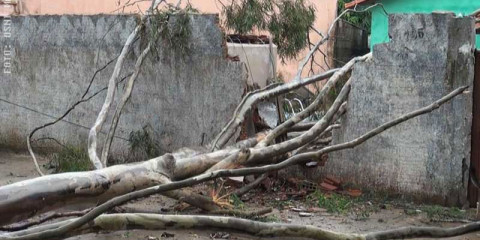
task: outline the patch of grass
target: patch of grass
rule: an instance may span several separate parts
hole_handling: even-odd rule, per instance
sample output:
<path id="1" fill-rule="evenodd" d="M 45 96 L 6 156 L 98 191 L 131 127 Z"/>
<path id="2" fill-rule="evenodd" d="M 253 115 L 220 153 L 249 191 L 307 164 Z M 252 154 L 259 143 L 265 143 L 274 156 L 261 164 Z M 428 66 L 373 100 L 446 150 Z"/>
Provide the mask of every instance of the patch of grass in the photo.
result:
<path id="1" fill-rule="evenodd" d="M 321 192 L 317 191 L 313 193 L 312 192 L 312 197 L 317 200 L 317 205 L 322 208 L 324 208 L 330 213 L 346 214 L 352 207 L 354 203 L 354 200 L 349 197 L 334 193 L 327 195 Z"/>
<path id="2" fill-rule="evenodd" d="M 241 209 L 242 211 L 245 207 L 245 204 L 244 203 L 236 194 L 232 194 L 231 196 L 230 194 L 230 200 L 233 205 L 236 209 Z"/>
<path id="3" fill-rule="evenodd" d="M 93 170 L 93 165 L 89 159 L 87 151 L 82 148 L 68 145 L 57 153 L 53 155 L 51 163 L 55 168 L 55 172 L 59 173 L 62 172 L 69 172 L 86 171 Z"/>
<path id="4" fill-rule="evenodd" d="M 353 210 L 353 214 L 354 220 L 359 221 L 365 221 L 370 218 L 371 214 L 374 212 L 378 212 L 379 210 L 378 206 L 374 205 L 371 205 L 365 204 L 358 207 L 357 207 Z"/>
<path id="5" fill-rule="evenodd" d="M 162 152 L 160 147 L 158 143 L 154 140 L 153 135 L 153 131 L 148 126 L 144 126 L 141 130 L 136 131 L 132 131 L 129 136 L 128 143 L 129 141 L 130 154 L 133 158 L 142 160 L 147 159 L 153 158 L 159 156 Z"/>
<path id="6" fill-rule="evenodd" d="M 433 219 L 462 219 L 466 218 L 466 212 L 461 210 L 461 209 L 455 207 L 451 208 L 448 208 L 436 205 L 428 205 L 423 207 L 422 206 L 421 210 L 426 213 L 428 218 Z"/>
<path id="7" fill-rule="evenodd" d="M 122 238 L 130 238 L 131 234 L 131 232 L 127 231 L 126 232 L 122 234 Z"/>
<path id="8" fill-rule="evenodd" d="M 275 200 L 271 202 L 271 206 L 280 210 L 283 210 L 287 208 L 292 204 L 292 201 L 288 200 Z"/>
<path id="9" fill-rule="evenodd" d="M 404 209 L 404 212 L 405 214 L 413 216 L 413 215 L 417 215 L 421 212 L 415 209 Z"/>

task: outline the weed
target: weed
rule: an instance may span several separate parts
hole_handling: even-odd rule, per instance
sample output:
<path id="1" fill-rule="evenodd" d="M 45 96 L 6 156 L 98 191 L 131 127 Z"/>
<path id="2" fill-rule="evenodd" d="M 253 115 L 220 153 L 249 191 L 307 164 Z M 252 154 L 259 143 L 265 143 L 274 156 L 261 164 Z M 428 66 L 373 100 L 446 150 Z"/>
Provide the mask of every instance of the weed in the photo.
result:
<path id="1" fill-rule="evenodd" d="M 317 200 L 317 205 L 322 208 L 324 208 L 330 213 L 335 213 L 344 214 L 348 212 L 351 208 L 352 207 L 354 202 L 351 198 L 341 195 L 334 193 L 327 195 L 322 193 L 322 192 L 317 191 L 313 193 L 312 192 L 312 197 Z"/>
<path id="2" fill-rule="evenodd" d="M 363 221 L 367 220 L 370 216 L 371 213 L 371 209 L 367 208 L 361 208 L 358 210 L 354 211 L 354 219 L 357 221 Z"/>
<path id="3" fill-rule="evenodd" d="M 130 153 L 134 158 L 141 159 L 148 159 L 156 157 L 161 155 L 161 149 L 155 140 L 153 139 L 152 134 L 148 127 L 149 126 L 145 126 L 140 130 L 136 131 L 132 131 L 129 136 L 128 142 L 129 142 Z"/>
<path id="4" fill-rule="evenodd" d="M 179 52 L 183 56 L 190 54 L 190 47 L 189 45 L 191 36 L 190 13 L 194 13 L 199 12 L 189 4 L 183 9 L 179 9 L 171 5 L 166 8 L 161 10 L 155 9 L 151 19 L 150 20 L 150 28 L 147 29 L 147 35 L 158 55 L 157 39 L 161 38 L 168 46 L 170 48 Z M 171 16 L 176 16 L 176 18 L 171 18 Z"/>
<path id="5" fill-rule="evenodd" d="M 93 169 L 93 165 L 89 159 L 87 151 L 79 147 L 72 146 L 68 145 L 57 153 L 53 155 L 51 163 L 55 168 L 55 172 L 59 173 L 60 172 L 71 172 L 84 171 L 88 171 Z"/>
<path id="6" fill-rule="evenodd" d="M 243 209 L 245 208 L 245 204 L 244 203 L 236 194 L 232 194 L 231 196 L 230 194 L 230 200 L 235 208 L 238 209 L 244 210 Z"/>
<path id="7" fill-rule="evenodd" d="M 404 213 L 408 215 L 417 215 L 422 211 L 419 211 L 415 209 L 404 209 Z"/>
<path id="8" fill-rule="evenodd" d="M 271 205 L 273 205 L 271 206 L 280 210 L 283 210 L 287 208 L 291 205 L 292 205 L 292 202 L 289 200 L 274 200 Z"/>
<path id="9" fill-rule="evenodd" d="M 127 231 L 126 232 L 122 234 L 122 238 L 130 238 L 131 234 L 131 232 Z"/>
<path id="10" fill-rule="evenodd" d="M 429 205 L 422 207 L 422 211 L 426 213 L 428 218 L 433 219 L 462 219 L 466 217 L 466 212 L 461 210 L 460 209 L 455 207 L 451 208 L 447 208 L 436 205 Z"/>

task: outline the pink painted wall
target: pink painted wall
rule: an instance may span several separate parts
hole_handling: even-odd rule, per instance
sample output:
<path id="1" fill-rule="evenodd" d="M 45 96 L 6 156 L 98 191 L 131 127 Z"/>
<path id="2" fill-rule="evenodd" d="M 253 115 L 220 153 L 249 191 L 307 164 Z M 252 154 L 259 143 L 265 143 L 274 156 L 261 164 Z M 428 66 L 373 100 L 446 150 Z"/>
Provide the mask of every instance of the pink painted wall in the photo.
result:
<path id="1" fill-rule="evenodd" d="M 137 13 L 146 9 L 150 6 L 150 1 L 126 0 L 0 0 L 0 15 L 12 14 L 29 15 L 44 15 L 67 14 L 96 14 Z M 315 24 L 316 29 L 326 33 L 331 23 L 336 16 L 337 0 L 311 0 L 317 11 L 317 18 Z M 308 48 L 296 60 L 288 61 L 284 63 L 279 62 L 277 71 L 288 81 L 292 79 L 295 75 L 298 67 L 298 62 L 307 54 Z M 221 13 L 221 4 L 216 0 L 190 0 L 191 4 L 202 12 L 207 13 Z M 319 54 L 317 54 L 316 62 L 326 68 L 324 58 Z M 318 41 L 320 38 L 317 34 L 313 33 L 311 35 L 314 42 Z M 5 2 L 20 2 L 14 6 L 6 5 Z M 322 68 L 316 66 L 315 73 L 323 72 Z M 323 52 L 327 53 L 327 44 L 322 47 Z M 125 8 L 121 7 L 129 3 L 136 3 Z M 175 4 L 178 0 L 168 0 L 168 2 Z M 309 71 L 304 71 L 303 76 L 307 75 Z"/>

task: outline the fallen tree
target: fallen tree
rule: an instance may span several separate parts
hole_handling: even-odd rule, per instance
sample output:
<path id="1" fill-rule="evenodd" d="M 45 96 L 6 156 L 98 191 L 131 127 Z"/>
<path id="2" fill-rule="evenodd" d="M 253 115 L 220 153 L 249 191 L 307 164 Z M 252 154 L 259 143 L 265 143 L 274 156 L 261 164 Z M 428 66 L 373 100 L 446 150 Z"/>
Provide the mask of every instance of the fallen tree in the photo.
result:
<path id="1" fill-rule="evenodd" d="M 220 170 L 209 172 L 183 180 L 167 183 L 137 191 L 113 198 L 95 208 L 82 217 L 76 220 L 57 228 L 34 233 L 23 236 L 17 239 L 39 239 L 60 237 L 78 228 L 116 206 L 118 206 L 132 200 L 155 194 L 187 187 L 220 177 L 241 176 L 264 173 L 282 169 L 288 166 L 308 161 L 312 161 L 312 159 L 318 159 L 321 155 L 326 153 L 354 147 L 390 128 L 398 124 L 420 115 L 431 112 L 461 93 L 469 87 L 465 86 L 457 89 L 430 105 L 407 114 L 384 124 L 349 142 L 330 146 L 317 151 L 298 154 L 291 157 L 286 160 L 276 164 L 247 168 Z M 232 157 L 240 159 L 244 159 L 245 155 L 250 156 L 249 152 L 256 149 L 244 149 L 237 151 L 225 159 L 228 159 Z M 162 162 L 167 163 L 160 169 L 171 169 L 174 158 L 170 157 Z M 346 95 L 349 90 L 349 83 L 347 82 L 339 96 Z M 52 177 L 56 175 L 51 175 L 38 178 L 30 181 L 38 181 L 38 179 Z M 318 126 L 322 125 L 320 120 Z M 165 178 L 163 174 L 160 178 Z M 3 239 L 11 239 L 7 237 Z M 237 157 L 241 155 L 244 157 Z"/>
<path id="2" fill-rule="evenodd" d="M 479 224 L 475 223 L 452 229 L 420 228 L 408 228 L 361 235 L 355 234 L 336 233 L 309 226 L 301 226 L 286 224 L 261 223 L 242 219 L 221 217 L 143 214 L 104 214 L 108 211 L 130 201 L 156 194 L 162 194 L 185 202 L 213 213 L 222 211 L 215 201 L 192 192 L 184 188 L 219 178 L 262 174 L 253 184 L 257 183 L 269 172 L 276 171 L 297 164 L 320 160 L 323 154 L 355 147 L 390 128 L 417 116 L 431 112 L 466 90 L 468 86 L 461 87 L 429 105 L 381 125 L 349 142 L 324 147 L 320 149 L 306 151 L 305 147 L 337 126 L 333 123 L 343 111 L 350 90 L 351 80 L 347 81 L 337 97 L 324 116 L 316 122 L 307 126 L 300 126 L 304 132 L 284 142 L 274 143 L 275 138 L 295 127 L 299 122 L 312 114 L 322 102 L 327 92 L 341 79 L 347 76 L 359 61 L 367 61 L 371 58 L 370 54 L 353 59 L 340 69 L 334 69 L 315 76 L 301 79 L 301 72 L 315 50 L 311 52 L 301 64 L 295 81 L 285 84 L 275 84 L 247 94 L 235 111 L 234 116 L 212 143 L 213 152 L 189 150 L 164 155 L 140 163 L 107 167 L 106 162 L 111 141 L 123 107 L 129 97 L 144 58 L 151 49 L 148 44 L 137 61 L 134 73 L 129 80 L 123 97 L 115 112 L 101 159 L 97 156 L 96 134 L 101 128 L 113 100 L 119 70 L 126 52 L 131 48 L 132 41 L 147 21 L 149 13 L 164 1 L 155 0 L 146 15 L 142 18 L 141 23 L 131 35 L 118 59 L 114 72 L 110 78 L 105 102 L 89 135 L 89 156 L 97 169 L 93 171 L 57 174 L 45 176 L 0 187 L 0 225 L 15 223 L 48 211 L 70 208 L 86 209 L 94 207 L 81 217 L 47 225 L 43 225 L 25 230 L 0 235 L 0 239 L 36 239 L 59 238 L 102 230 L 112 231 L 133 228 L 161 229 L 169 226 L 184 228 L 216 227 L 243 231 L 260 236 L 278 236 L 305 237 L 315 239 L 382 239 L 424 237 L 448 237 L 478 230 Z M 233 146 L 225 147 L 252 106 L 259 101 L 277 96 L 294 89 L 329 78 L 313 103 L 295 117 L 267 133 Z M 321 40 L 317 47 L 327 40 Z"/>

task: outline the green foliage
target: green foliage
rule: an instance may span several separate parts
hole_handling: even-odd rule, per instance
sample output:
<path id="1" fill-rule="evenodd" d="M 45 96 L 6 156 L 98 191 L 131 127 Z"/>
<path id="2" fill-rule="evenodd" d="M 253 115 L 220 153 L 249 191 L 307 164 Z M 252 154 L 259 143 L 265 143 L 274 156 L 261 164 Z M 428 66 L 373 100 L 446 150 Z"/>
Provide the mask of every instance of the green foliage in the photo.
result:
<path id="1" fill-rule="evenodd" d="M 430 205 L 422 207 L 422 211 L 426 213 L 428 218 L 433 219 L 462 219 L 466 217 L 466 212 L 454 207 L 455 208 L 447 208 L 436 205 Z"/>
<path id="2" fill-rule="evenodd" d="M 143 126 L 142 130 L 132 131 L 129 136 L 128 142 L 129 142 L 130 153 L 131 153 L 137 156 L 137 158 L 142 159 L 153 158 L 161 155 L 161 149 L 152 136 L 151 132 L 147 126 Z"/>
<path id="3" fill-rule="evenodd" d="M 239 1 L 233 1 L 231 5 L 225 6 L 224 11 L 226 17 L 225 26 L 239 34 L 245 34 L 254 30 L 267 31 L 271 33 L 274 42 L 278 48 L 278 54 L 283 60 L 295 58 L 299 52 L 307 46 L 308 42 L 308 34 L 309 28 L 313 25 L 315 18 L 315 9 L 311 6 L 307 5 L 305 0 L 243 0 Z"/>
<path id="4" fill-rule="evenodd" d="M 280 210 L 283 210 L 288 208 L 292 203 L 292 201 L 288 200 L 275 200 L 271 202 L 271 206 Z"/>
<path id="5" fill-rule="evenodd" d="M 51 163 L 51 165 L 55 167 L 55 173 L 65 172 L 69 172 L 86 171 L 93 170 L 93 165 L 89 159 L 87 151 L 81 148 L 73 146 L 68 145 L 62 149 L 59 153 L 54 154 Z"/>
<path id="6" fill-rule="evenodd" d="M 317 201 L 317 205 L 322 208 L 324 208 L 330 213 L 346 214 L 351 208 L 352 207 L 354 202 L 351 198 L 341 195 L 334 193 L 327 195 L 322 193 L 322 192 L 317 191 L 313 193 L 312 193 L 311 197 Z"/>
<path id="7" fill-rule="evenodd" d="M 158 39 L 160 39 L 167 44 L 168 47 L 178 52 L 182 55 L 186 55 L 189 54 L 189 43 L 191 35 L 190 22 L 189 14 L 199 12 L 189 4 L 186 8 L 180 9 L 170 5 L 165 9 L 155 9 L 149 22 L 149 28 L 147 28 L 147 34 L 149 42 L 153 44 L 153 47 L 158 54 Z M 176 16 L 173 19 L 172 16 Z"/>
<path id="8" fill-rule="evenodd" d="M 365 11 L 367 12 L 362 12 L 358 13 L 354 12 L 347 12 L 347 13 L 343 15 L 342 19 L 354 25 L 364 29 L 368 31 L 370 34 L 371 28 L 371 12 L 369 11 Z M 344 8 L 345 3 L 351 2 L 353 0 L 338 0 L 337 15 L 339 15 L 343 12 L 345 11 L 345 6 Z"/>
<path id="9" fill-rule="evenodd" d="M 231 196 L 230 194 L 230 199 L 233 204 L 233 206 L 237 209 L 241 209 L 242 211 L 245 207 L 245 204 L 244 203 L 236 194 L 232 194 Z"/>

